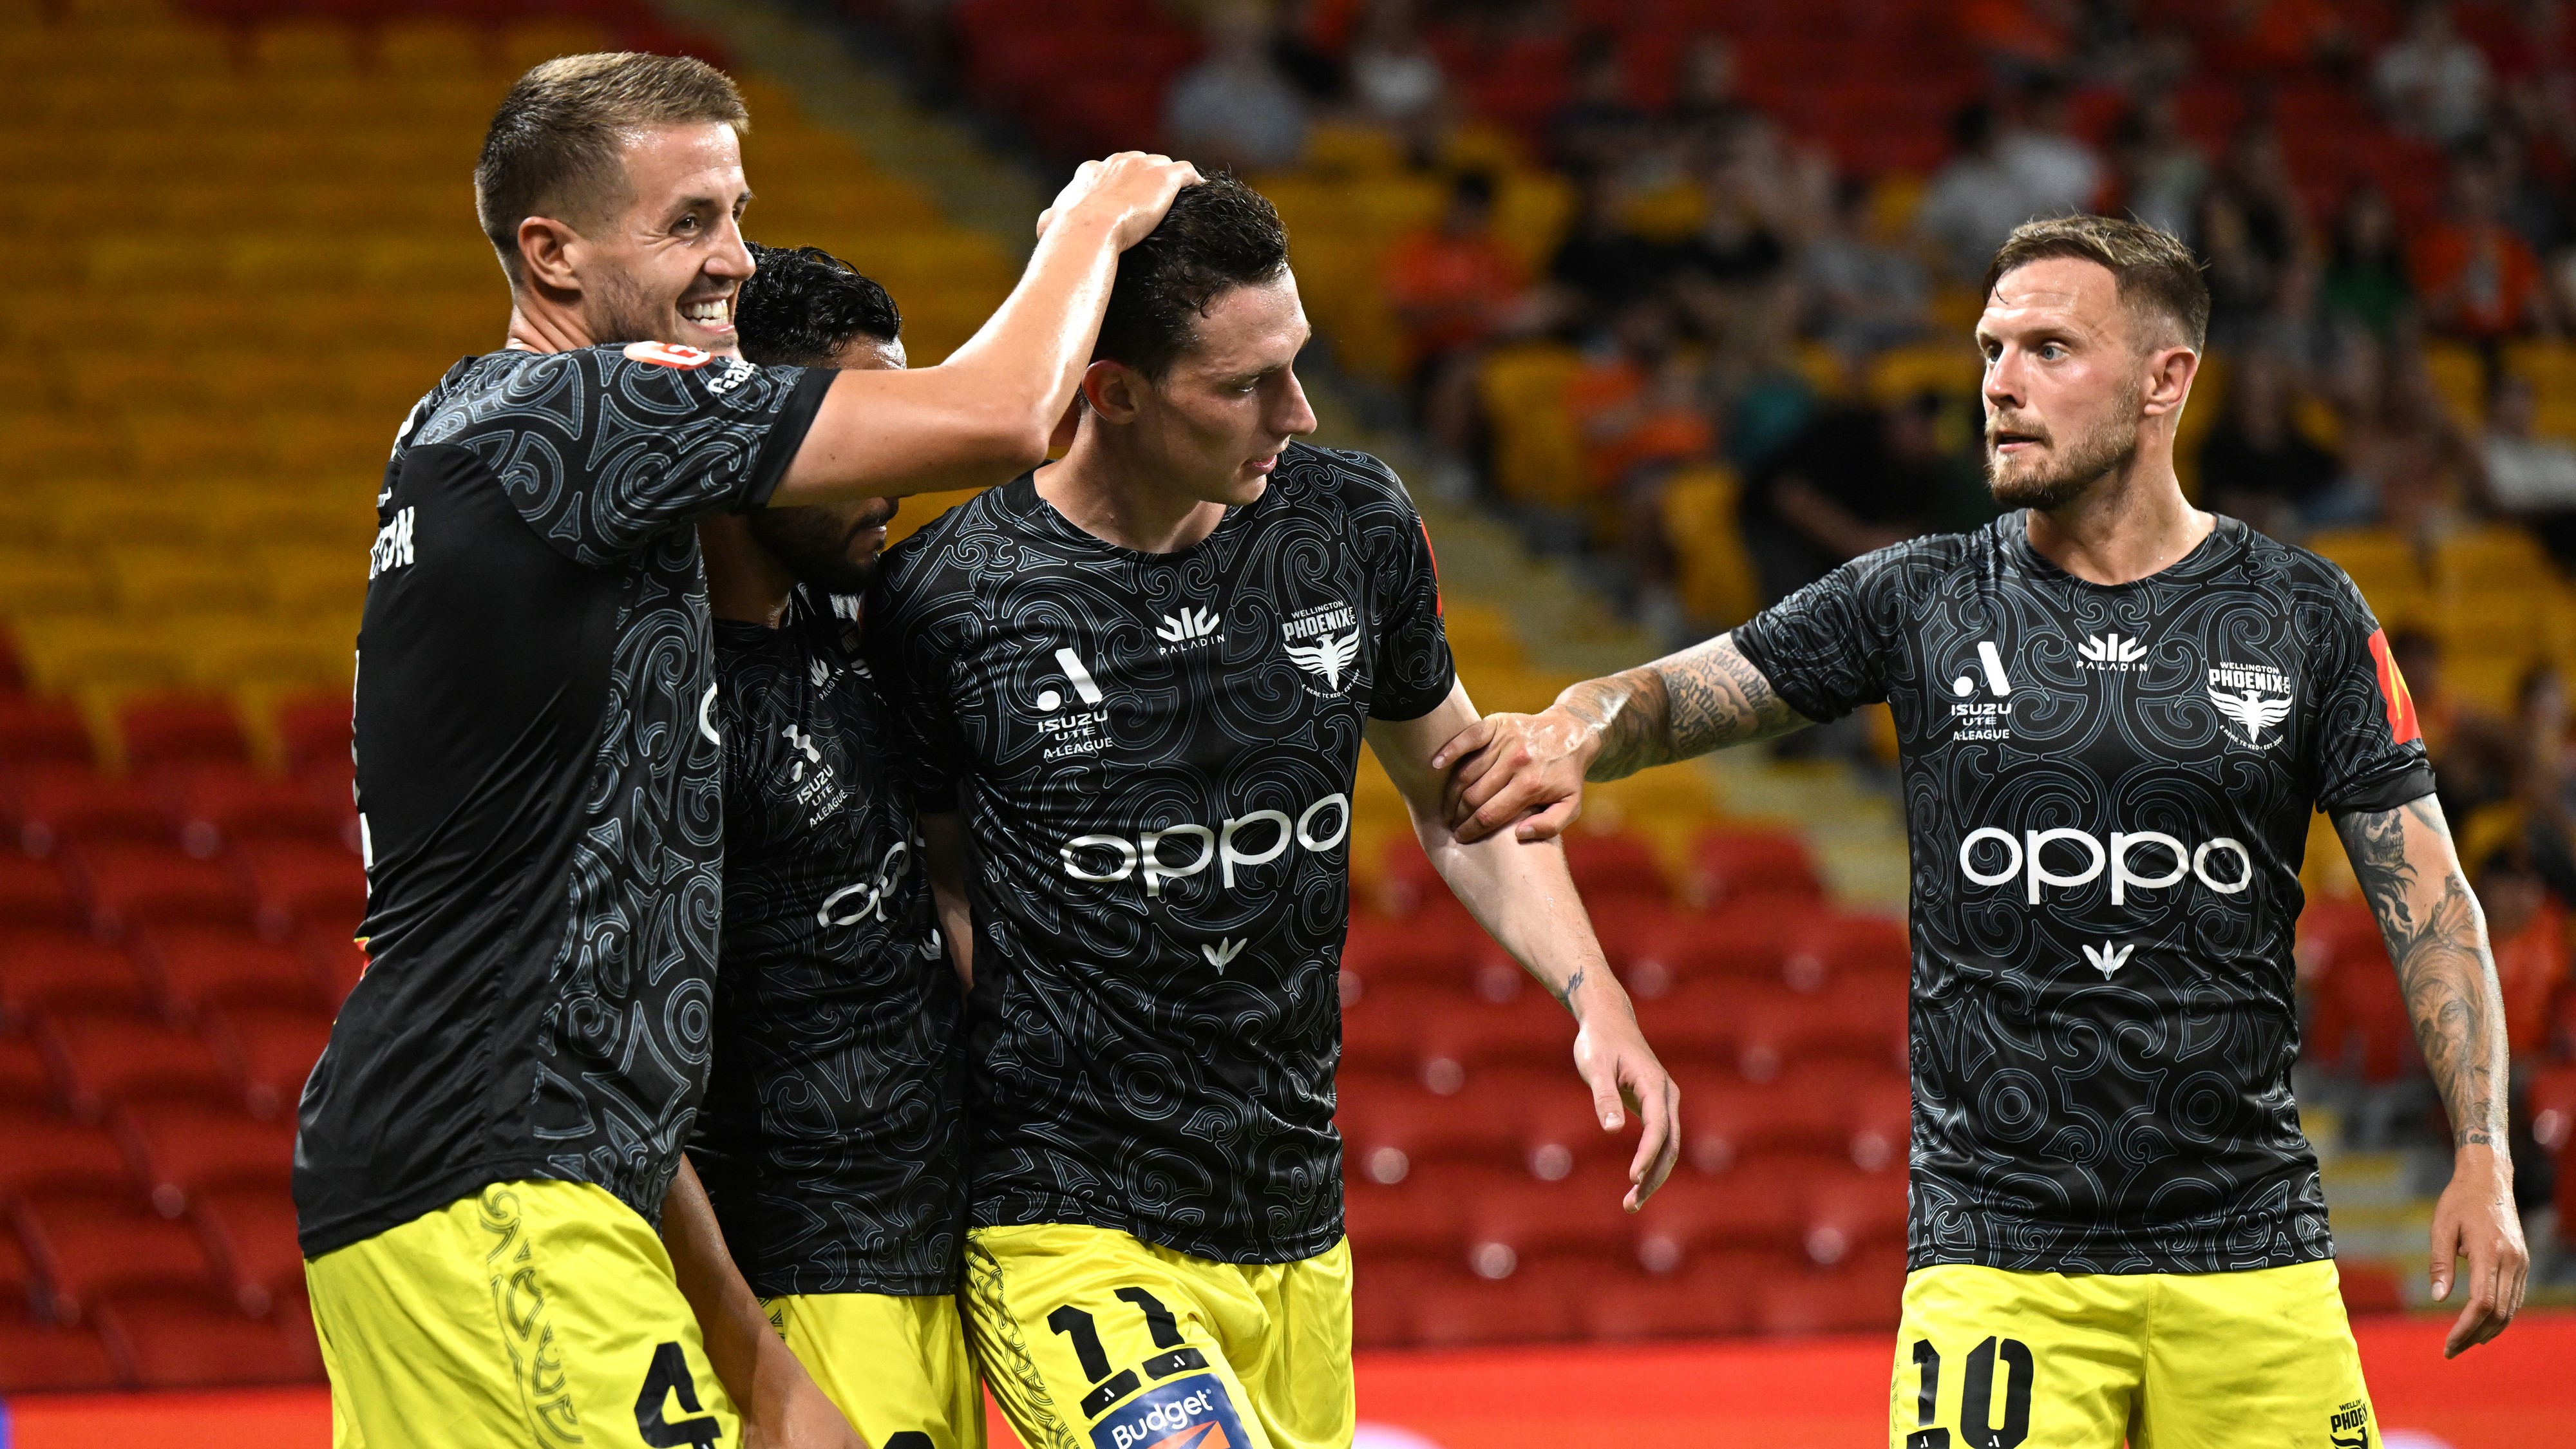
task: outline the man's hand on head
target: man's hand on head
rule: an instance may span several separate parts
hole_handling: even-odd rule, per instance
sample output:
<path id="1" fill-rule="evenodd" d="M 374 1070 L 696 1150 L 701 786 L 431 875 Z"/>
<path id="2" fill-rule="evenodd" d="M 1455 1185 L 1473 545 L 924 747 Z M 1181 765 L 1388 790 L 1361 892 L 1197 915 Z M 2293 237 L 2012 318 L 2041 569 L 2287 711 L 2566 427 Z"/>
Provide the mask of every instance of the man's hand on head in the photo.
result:
<path id="1" fill-rule="evenodd" d="M 1035 234 L 1042 239 L 1060 219 L 1077 216 L 1100 219 L 1111 227 L 1116 247 L 1123 250 L 1141 240 L 1159 225 L 1180 190 L 1203 179 L 1193 164 L 1152 153 L 1120 152 L 1100 161 L 1086 161 L 1038 219 Z"/>

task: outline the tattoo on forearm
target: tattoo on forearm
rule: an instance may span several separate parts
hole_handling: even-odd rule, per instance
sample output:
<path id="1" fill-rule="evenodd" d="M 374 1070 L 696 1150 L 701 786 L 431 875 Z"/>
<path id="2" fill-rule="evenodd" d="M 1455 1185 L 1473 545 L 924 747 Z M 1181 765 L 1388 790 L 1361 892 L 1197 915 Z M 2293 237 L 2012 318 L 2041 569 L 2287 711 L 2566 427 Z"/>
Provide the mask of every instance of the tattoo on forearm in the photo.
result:
<path id="1" fill-rule="evenodd" d="M 2500 994 L 2481 912 L 2460 870 L 2452 864 L 2438 880 L 2427 880 L 2407 852 L 2410 832 L 2438 839 L 2447 830 L 2436 806 L 2426 799 L 2387 811 L 2341 815 L 2335 822 L 2364 892 L 2380 924 L 2427 1066 L 2447 1109 L 2457 1145 L 2497 1145 L 2504 1139 L 2507 1056 Z"/>
<path id="2" fill-rule="evenodd" d="M 1576 991 L 1580 989 L 1586 978 L 1586 969 L 1578 966 L 1564 984 L 1553 992 L 1559 1003 L 1571 1009 L 1571 1000 Z"/>
<path id="3" fill-rule="evenodd" d="M 1789 732 L 1811 723 L 1779 697 L 1766 678 L 1735 646 L 1730 635 L 1722 635 L 1692 648 L 1609 678 L 1576 686 L 1559 699 L 1559 706 L 1601 732 L 1602 746 L 1586 776 L 1595 781 L 1617 779 L 1642 769 Z"/>

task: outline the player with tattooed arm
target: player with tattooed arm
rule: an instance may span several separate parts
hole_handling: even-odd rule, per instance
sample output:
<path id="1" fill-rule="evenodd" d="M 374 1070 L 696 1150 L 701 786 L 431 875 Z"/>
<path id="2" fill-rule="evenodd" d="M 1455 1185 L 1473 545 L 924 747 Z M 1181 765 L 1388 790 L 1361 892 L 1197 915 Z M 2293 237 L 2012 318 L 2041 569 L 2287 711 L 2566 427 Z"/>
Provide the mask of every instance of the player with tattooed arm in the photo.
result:
<path id="1" fill-rule="evenodd" d="M 1541 715 L 1489 717 L 1442 748 L 1459 836 L 1549 837 L 1575 816 L 1583 784 L 1802 727 L 1883 700 L 1895 716 L 1911 847 L 1913 1126 L 1908 1280 L 1890 1401 L 1890 1449 L 2004 1445 L 2073 1449 L 2229 1444 L 2349 1449 L 2375 1441 L 2368 1395 L 2340 1298 L 2319 1173 L 2290 1092 L 2298 1039 L 2292 953 L 2310 812 L 2330 814 L 2378 917 L 2455 1136 L 2455 1169 L 2433 1219 L 2433 1293 L 2466 1295 L 2446 1346 L 2453 1356 L 2501 1333 L 2523 1301 L 2527 1259 L 2505 1151 L 2506 1033 L 2482 916 L 2457 862 L 2402 674 L 2360 592 L 2332 563 L 2189 505 L 2171 467 L 2173 439 L 2203 347 L 2210 296 L 2187 246 L 2138 223 L 2080 216 L 2023 225 L 1994 259 L 1980 324 L 1989 484 L 2010 513 L 1975 534 L 1920 538 L 1857 559 L 1727 635 L 1637 669 L 1572 687 Z"/>

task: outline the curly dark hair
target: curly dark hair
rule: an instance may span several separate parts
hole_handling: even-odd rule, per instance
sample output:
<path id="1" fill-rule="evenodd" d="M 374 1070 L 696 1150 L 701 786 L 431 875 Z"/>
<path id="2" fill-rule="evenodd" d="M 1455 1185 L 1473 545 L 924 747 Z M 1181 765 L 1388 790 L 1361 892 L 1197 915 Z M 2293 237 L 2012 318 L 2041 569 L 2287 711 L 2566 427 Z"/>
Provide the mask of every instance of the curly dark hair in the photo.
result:
<path id="1" fill-rule="evenodd" d="M 1270 282 L 1284 273 L 1288 264 L 1288 235 L 1272 203 L 1234 177 L 1221 175 L 1182 189 L 1156 230 L 1122 255 L 1093 358 L 1121 362 L 1156 380 L 1196 341 L 1194 325 L 1221 294 L 1235 287 Z"/>
<path id="2" fill-rule="evenodd" d="M 889 343 L 899 339 L 902 316 L 886 288 L 819 247 L 765 247 L 749 243 L 757 271 L 740 289 L 734 316 L 744 358 L 762 365 L 830 366 L 841 349 L 862 336 Z"/>

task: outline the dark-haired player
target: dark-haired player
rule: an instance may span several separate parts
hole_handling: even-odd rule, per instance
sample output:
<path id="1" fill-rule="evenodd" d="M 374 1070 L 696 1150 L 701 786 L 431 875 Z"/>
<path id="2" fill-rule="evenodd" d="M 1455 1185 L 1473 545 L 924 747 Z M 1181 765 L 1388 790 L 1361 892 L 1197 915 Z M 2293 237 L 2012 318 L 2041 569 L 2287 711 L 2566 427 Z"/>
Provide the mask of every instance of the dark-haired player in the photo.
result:
<path id="1" fill-rule="evenodd" d="M 967 1316 L 990 1387 L 1028 1444 L 1344 1446 L 1353 1436 L 1349 1254 L 1342 1235 L 1340 1146 L 1332 1126 L 1352 783 L 1364 739 L 1411 802 L 1424 845 L 1453 891 L 1580 1023 L 1573 1054 L 1606 1130 L 1620 1124 L 1623 1093 L 1644 1122 L 1629 1203 L 1654 1191 L 1674 1158 L 1674 1092 L 1602 959 L 1557 849 L 1503 839 L 1463 845 L 1442 826 L 1431 751 L 1474 717 L 1452 669 L 1424 527 L 1400 484 L 1376 459 L 1294 443 L 1315 426 L 1292 366 L 1308 335 L 1275 210 L 1248 187 L 1226 179 L 1183 190 L 1165 222 L 1122 263 L 1068 455 L 959 507 L 893 551 L 869 605 L 870 654 L 931 775 L 964 812 L 974 936 Z"/>
<path id="2" fill-rule="evenodd" d="M 357 802 L 366 852 L 370 968 L 344 1003 L 302 1100 L 294 1177 L 300 1234 L 341 1444 L 707 1446 L 740 1442 L 738 1416 L 814 1390 L 774 1334 L 705 1339 L 681 1285 L 705 1268 L 655 1232 L 668 1194 L 691 1183 L 681 1154 L 706 1081 L 721 883 L 720 770 L 708 609 L 694 524 L 709 516 L 977 483 L 1034 463 L 1073 394 L 1122 246 L 1149 230 L 1192 169 L 1142 155 L 1087 166 L 1057 202 L 1019 288 L 978 337 L 940 367 L 911 372 L 764 368 L 734 357 L 733 300 L 751 269 L 736 223 L 748 199 L 737 139 L 748 118 L 731 81 L 701 61 L 631 53 L 554 59 L 516 81 L 491 120 L 475 175 L 477 210 L 512 288 L 506 345 L 452 367 L 403 422 L 382 479 L 354 696 Z"/>
<path id="3" fill-rule="evenodd" d="M 883 1449 L 979 1449 L 985 1442 L 982 1393 L 955 1303 L 964 1225 L 962 993 L 939 940 L 908 784 L 893 767 L 885 709 L 858 649 L 858 610 L 896 505 L 888 499 L 765 510 L 701 523 L 715 629 L 718 722 L 725 741 L 724 912 L 715 1000 L 713 1069 L 690 1152 L 726 1246 L 759 1304 L 732 1308 L 763 1314 L 868 1443 Z M 743 285 L 734 316 L 745 358 L 765 366 L 901 367 L 900 314 L 882 287 L 822 251 L 751 247 L 759 271 Z"/>
<path id="4" fill-rule="evenodd" d="M 1994 259 L 1981 323 L 1990 485 L 2012 512 L 1975 534 L 1923 538 L 1856 559 L 1730 634 L 1628 673 L 1575 686 L 1541 716 L 1494 716 L 1450 744 L 1461 834 L 1548 835 L 1572 817 L 1582 784 L 1888 703 L 1900 734 L 1912 856 L 1914 1118 L 1908 1282 L 1890 1408 L 1890 1449 L 2250 1445 L 2361 1449 L 2377 1436 L 2340 1295 L 2318 1171 L 2289 1088 L 2298 1039 L 2292 949 L 2310 812 L 2330 812 L 2378 916 L 2457 1140 L 2454 1175 L 2434 1215 L 2432 1288 L 2445 1298 L 2465 1256 L 2467 1300 L 2446 1345 L 2453 1355 L 2500 1333 L 2522 1302 L 2527 1261 L 2504 1152 L 2506 1043 L 2483 919 L 2456 860 L 2403 679 L 2363 598 L 2333 564 L 2188 505 L 2172 472 L 2172 441 L 2203 347 L 2210 296 L 2187 246 L 2136 222 L 2084 217 L 2026 224 Z"/>

